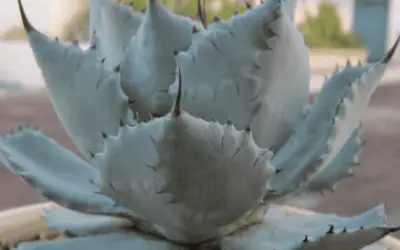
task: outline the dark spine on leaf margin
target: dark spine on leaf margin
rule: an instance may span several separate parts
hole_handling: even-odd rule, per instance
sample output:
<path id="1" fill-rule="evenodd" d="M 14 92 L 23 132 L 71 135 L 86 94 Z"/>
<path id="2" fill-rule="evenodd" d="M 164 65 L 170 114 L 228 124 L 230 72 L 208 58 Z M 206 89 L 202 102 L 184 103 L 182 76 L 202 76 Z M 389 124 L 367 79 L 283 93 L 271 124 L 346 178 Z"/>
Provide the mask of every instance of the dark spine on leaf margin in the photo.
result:
<path id="1" fill-rule="evenodd" d="M 28 33 L 36 29 L 32 26 L 29 20 L 26 15 L 24 8 L 21 2 L 21 0 L 18 0 L 18 4 L 21 17 L 24 28 Z"/>
<path id="2" fill-rule="evenodd" d="M 181 108 L 182 90 L 182 74 L 181 69 L 178 63 L 177 62 L 178 76 L 178 89 L 176 98 L 174 107 L 173 108 L 173 114 L 176 118 L 177 117 L 181 115 Z"/>

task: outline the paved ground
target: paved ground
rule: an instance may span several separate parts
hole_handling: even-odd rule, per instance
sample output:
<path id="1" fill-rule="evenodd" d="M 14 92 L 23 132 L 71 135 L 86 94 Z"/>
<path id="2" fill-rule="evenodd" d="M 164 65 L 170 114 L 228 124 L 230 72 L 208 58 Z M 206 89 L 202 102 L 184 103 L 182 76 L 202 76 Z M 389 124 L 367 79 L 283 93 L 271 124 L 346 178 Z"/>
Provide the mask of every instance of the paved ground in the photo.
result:
<path id="1" fill-rule="evenodd" d="M 49 136 L 54 138 L 63 145 L 69 148 L 73 148 L 73 144 L 66 135 L 63 129 L 60 125 L 45 94 L 36 94 L 34 95 L 24 95 L 17 98 L 10 97 L 4 98 L 0 98 L 0 134 L 3 134 L 17 128 L 19 124 L 29 124 L 36 125 Z M 5 168 L 0 168 L 0 209 L 3 209 L 37 201 L 38 195 L 21 179 L 8 172 Z"/>
<path id="2" fill-rule="evenodd" d="M 318 206 L 318 210 L 343 214 L 355 213 L 368 208 L 382 202 L 386 202 L 390 220 L 400 222 L 400 194 L 398 190 L 400 183 L 400 82 L 390 82 L 377 89 L 373 97 L 364 121 L 364 138 L 368 142 L 361 156 L 362 165 L 356 169 L 357 178 L 342 182 L 336 193 L 327 195 Z M 20 96 L 19 98 L 0 98 L 0 134 L 15 128 L 22 123 L 28 123 L 39 126 L 46 134 L 54 138 L 63 145 L 69 148 L 73 147 L 71 142 L 59 124 L 46 96 L 42 94 Z M 8 172 L 4 168 L 0 168 L 0 209 L 8 208 L 37 201 L 38 198 L 34 191 L 21 180 Z"/>
<path id="3" fill-rule="evenodd" d="M 400 192 L 397 191 L 400 186 L 400 88 L 400 82 L 384 85 L 377 89 L 371 100 L 368 111 L 365 115 L 363 125 L 363 137 L 367 143 L 361 154 L 361 164 L 356 170 L 356 177 L 343 182 L 339 186 L 337 191 L 332 195 L 327 195 L 319 208 L 324 211 L 343 213 L 355 213 L 358 211 L 366 209 L 378 203 L 383 202 L 387 205 L 387 210 L 390 215 L 389 219 L 395 219 L 400 223 Z"/>

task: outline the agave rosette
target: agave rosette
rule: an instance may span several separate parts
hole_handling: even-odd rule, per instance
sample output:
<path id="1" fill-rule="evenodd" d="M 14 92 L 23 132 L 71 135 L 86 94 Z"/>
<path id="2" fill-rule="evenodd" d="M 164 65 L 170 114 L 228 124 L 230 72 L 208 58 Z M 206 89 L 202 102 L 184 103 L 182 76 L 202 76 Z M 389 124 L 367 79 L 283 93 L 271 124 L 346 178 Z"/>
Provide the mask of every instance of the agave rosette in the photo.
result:
<path id="1" fill-rule="evenodd" d="M 354 217 L 319 214 L 311 216 L 288 216 L 276 203 L 281 199 L 301 194 L 316 193 L 332 190 L 338 181 L 352 175 L 352 168 L 359 163 L 357 156 L 363 145 L 360 139 L 360 117 L 397 47 L 399 40 L 380 61 L 374 64 L 351 66 L 336 71 L 324 84 L 312 105 L 308 105 L 310 73 L 308 50 L 292 20 L 293 10 L 291 1 L 269 0 L 227 21 L 217 19 L 208 26 L 170 12 L 157 0 L 149 0 L 146 13 L 134 13 L 129 7 L 105 0 L 92 0 L 90 6 L 91 47 L 84 51 L 77 44 L 64 44 L 48 38 L 31 25 L 19 0 L 22 19 L 37 62 L 43 74 L 52 103 L 60 121 L 85 159 L 81 159 L 38 131 L 27 127 L 16 133 L 5 135 L 0 141 L 0 151 L 6 167 L 23 178 L 44 196 L 64 207 L 48 211 L 44 217 L 50 227 L 76 237 L 70 239 L 19 243 L 15 249 L 208 249 L 241 250 L 335 249 L 352 250 L 364 248 L 381 249 L 380 245 L 370 245 L 399 228 L 386 225 L 383 204 Z"/>

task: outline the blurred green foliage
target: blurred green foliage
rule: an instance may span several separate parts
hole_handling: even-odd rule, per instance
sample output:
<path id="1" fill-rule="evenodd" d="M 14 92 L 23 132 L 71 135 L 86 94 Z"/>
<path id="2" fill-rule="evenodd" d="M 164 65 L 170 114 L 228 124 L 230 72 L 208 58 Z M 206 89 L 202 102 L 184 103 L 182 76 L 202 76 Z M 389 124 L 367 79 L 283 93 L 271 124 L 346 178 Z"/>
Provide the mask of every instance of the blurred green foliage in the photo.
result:
<path id="1" fill-rule="evenodd" d="M 240 14 L 246 10 L 244 4 L 236 5 L 236 1 L 221 1 L 221 7 L 219 11 L 212 11 L 212 4 L 213 0 L 202 0 L 201 3 L 205 2 L 208 23 L 212 22 L 214 16 L 218 16 L 221 18 L 226 20 L 231 18 L 237 7 Z M 176 13 L 190 17 L 195 19 L 197 16 L 197 0 L 162 0 L 163 3 L 171 10 Z M 145 8 L 147 4 L 146 5 L 147 0 L 123 0 L 122 2 L 125 4 L 133 3 L 133 8 L 137 11 L 141 10 Z"/>
<path id="2" fill-rule="evenodd" d="M 89 11 L 87 6 L 81 11 L 72 16 L 70 20 L 65 27 L 60 38 L 62 40 L 69 40 L 88 41 L 88 29 Z M 213 11 L 211 7 L 213 0 L 201 0 L 205 2 L 208 23 L 212 22 L 214 16 L 218 16 L 221 18 L 226 20 L 231 18 L 233 14 L 238 7 L 239 14 L 245 11 L 246 7 L 242 5 L 237 6 L 235 1 L 222 1 L 220 11 Z M 187 16 L 193 18 L 197 18 L 197 1 L 193 0 L 162 0 L 163 3 L 171 10 L 176 13 Z M 147 5 L 147 0 L 123 0 L 122 2 L 125 4 L 132 4 L 134 11 L 140 11 L 145 9 Z"/>
<path id="3" fill-rule="evenodd" d="M 87 6 L 79 12 L 72 16 L 70 20 L 64 28 L 61 35 L 60 40 L 69 40 L 88 41 L 88 29 L 89 11 Z M 197 1 L 193 0 L 161 0 L 165 5 L 174 12 L 183 15 L 193 18 L 196 18 L 197 14 Z M 224 1 L 221 6 L 220 11 L 214 12 L 210 7 L 213 0 L 201 0 L 205 2 L 208 23 L 212 22 L 214 16 L 218 16 L 223 19 L 230 19 L 237 8 L 235 1 Z M 122 2 L 125 4 L 133 3 L 133 7 L 134 11 L 140 11 L 145 9 L 147 5 L 147 0 L 123 0 Z M 241 5 L 237 7 L 240 14 L 246 10 L 245 6 Z"/>
<path id="4" fill-rule="evenodd" d="M 335 5 L 325 0 L 320 3 L 318 10 L 317 16 L 308 15 L 305 22 L 299 25 L 299 29 L 303 33 L 305 41 L 310 48 L 361 48 L 363 43 L 352 34 L 343 31 L 341 25 L 341 19 Z M 82 10 L 74 15 L 66 25 L 61 33 L 60 40 L 69 40 L 88 41 L 88 25 L 89 15 L 88 6 L 85 6 Z M 220 11 L 214 11 L 212 7 L 213 0 L 202 0 L 203 4 L 205 2 L 208 23 L 211 23 L 215 15 L 225 20 L 230 19 L 238 7 L 240 14 L 246 10 L 244 4 L 237 6 L 235 1 L 221 1 Z M 162 0 L 165 5 L 176 13 L 194 18 L 197 18 L 197 1 L 193 0 Z M 5 39 L 18 40 L 25 39 L 26 35 L 22 28 L 15 27 L 1 37 Z M 123 0 L 124 5 L 132 3 L 133 9 L 137 11 L 145 10 L 147 0 Z"/>
<path id="5" fill-rule="evenodd" d="M 359 48 L 363 46 L 362 42 L 353 34 L 344 32 L 342 28 L 341 19 L 335 5 L 327 1 L 322 1 L 318 7 L 318 13 L 315 17 L 309 14 L 308 15 L 305 22 L 299 25 L 299 30 L 303 33 L 306 44 L 311 48 Z"/>

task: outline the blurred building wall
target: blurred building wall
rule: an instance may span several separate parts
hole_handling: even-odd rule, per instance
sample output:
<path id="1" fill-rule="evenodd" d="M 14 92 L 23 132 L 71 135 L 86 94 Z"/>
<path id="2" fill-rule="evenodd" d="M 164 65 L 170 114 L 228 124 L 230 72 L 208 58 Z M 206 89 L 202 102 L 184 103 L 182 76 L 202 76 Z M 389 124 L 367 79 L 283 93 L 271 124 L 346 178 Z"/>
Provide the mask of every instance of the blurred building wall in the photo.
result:
<path id="1" fill-rule="evenodd" d="M 389 5 L 388 9 L 387 32 L 386 45 L 386 49 L 388 49 L 395 41 L 398 35 L 400 35 L 400 0 L 387 0 Z M 351 13 L 353 13 L 354 9 L 354 0 L 348 1 L 350 0 L 344 0 L 351 2 Z M 364 0 L 367 1 L 387 1 L 385 0 Z M 351 20 L 351 25 L 353 25 L 353 20 Z M 397 56 L 394 57 L 400 58 L 400 56 L 395 55 Z M 399 51 L 395 53 L 398 54 L 400 53 Z"/>
<path id="2" fill-rule="evenodd" d="M 386 48 L 390 47 L 394 42 L 400 33 L 400 0 L 388 0 L 389 2 L 388 25 L 388 29 L 386 43 Z M 354 12 L 355 0 L 329 0 L 337 6 L 340 15 L 342 19 L 342 26 L 344 30 L 349 31 L 353 31 L 354 16 Z M 297 0 L 297 6 L 295 19 L 296 25 L 304 21 L 306 16 L 307 11 L 312 14 L 316 14 L 318 6 L 321 0 Z M 385 0 L 364 0 L 367 1 L 387 1 Z M 400 52 L 396 52 L 399 54 L 400 59 Z"/>

